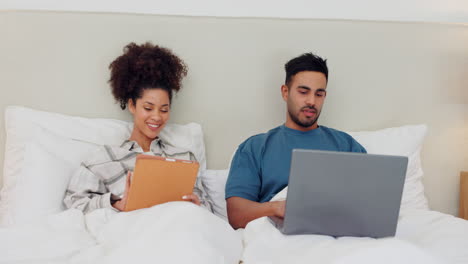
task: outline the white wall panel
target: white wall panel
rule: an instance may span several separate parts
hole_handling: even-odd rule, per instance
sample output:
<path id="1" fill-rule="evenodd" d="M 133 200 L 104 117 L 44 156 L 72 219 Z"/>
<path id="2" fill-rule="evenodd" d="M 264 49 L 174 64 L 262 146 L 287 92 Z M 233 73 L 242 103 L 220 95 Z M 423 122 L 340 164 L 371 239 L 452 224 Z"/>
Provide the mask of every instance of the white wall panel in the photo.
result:
<path id="1" fill-rule="evenodd" d="M 468 23 L 468 0 L 462 0 L 345 0 L 290 0 L 286 1 L 252 0 L 181 0 L 177 1 L 149 0 L 85 0 L 75 1 L 53 0 L 1 0 L 0 9 L 74 11 L 105 12 L 114 12 L 171 15 L 239 17 L 262 17 L 295 18 L 340 19 L 392 21 L 412 21 Z"/>

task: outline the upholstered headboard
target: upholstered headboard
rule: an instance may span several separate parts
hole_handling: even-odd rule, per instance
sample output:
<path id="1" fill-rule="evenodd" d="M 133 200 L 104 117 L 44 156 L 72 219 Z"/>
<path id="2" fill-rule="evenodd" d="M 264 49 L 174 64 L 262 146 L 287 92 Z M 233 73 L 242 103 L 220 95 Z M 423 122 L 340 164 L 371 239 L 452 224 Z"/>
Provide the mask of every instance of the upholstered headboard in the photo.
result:
<path id="1" fill-rule="evenodd" d="M 178 123 L 197 122 L 203 125 L 207 150 L 208 169 L 226 169 L 232 153 L 240 142 L 251 135 L 265 131 L 282 123 L 285 118 L 285 106 L 280 96 L 280 87 L 284 80 L 283 64 L 289 59 L 304 52 L 312 51 L 328 59 L 330 74 L 327 100 L 320 120 L 321 124 L 347 131 L 368 130 L 408 124 L 426 123 L 430 129 L 423 150 L 424 181 L 431 208 L 453 214 L 457 213 L 458 171 L 468 169 L 468 25 L 454 24 L 365 22 L 330 20 L 308 20 L 190 17 L 90 13 L 42 12 L 11 12 L 0 12 L 0 84 L 1 90 L 0 145 L 3 150 L 5 139 L 3 116 L 6 105 L 22 105 L 37 109 L 87 117 L 130 119 L 129 114 L 120 110 L 113 100 L 107 84 L 109 63 L 122 52 L 122 48 L 130 42 L 150 41 L 170 48 L 187 62 L 190 71 L 182 90 L 174 99 L 172 121 Z"/>

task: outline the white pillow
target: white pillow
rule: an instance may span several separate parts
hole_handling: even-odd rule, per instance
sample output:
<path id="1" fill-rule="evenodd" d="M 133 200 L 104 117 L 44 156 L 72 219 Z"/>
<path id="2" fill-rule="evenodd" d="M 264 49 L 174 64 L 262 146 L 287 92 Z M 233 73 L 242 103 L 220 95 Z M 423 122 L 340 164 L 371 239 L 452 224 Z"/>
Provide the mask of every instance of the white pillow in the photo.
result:
<path id="1" fill-rule="evenodd" d="M 424 194 L 424 187 L 422 182 L 423 172 L 421 166 L 420 153 L 423 141 L 427 131 L 427 125 L 409 125 L 395 128 L 390 128 L 374 131 L 349 132 L 359 143 L 365 147 L 368 153 L 373 154 L 399 155 L 408 157 L 408 165 L 403 193 L 402 197 L 401 210 L 410 209 L 422 209 L 429 210 L 427 199 Z"/>
<path id="2" fill-rule="evenodd" d="M 6 141 L 5 148 L 5 159 L 3 173 L 3 185 L 0 195 L 0 223 L 3 215 L 7 214 L 7 208 L 13 207 L 9 204 L 14 201 L 12 194 L 16 192 L 17 184 L 17 179 L 21 177 L 25 157 L 26 147 L 38 139 L 34 139 L 36 131 L 42 129 L 54 134 L 54 136 L 60 137 L 82 143 L 93 144 L 119 145 L 130 136 L 133 123 L 118 120 L 108 119 L 74 117 L 55 113 L 40 111 L 19 106 L 8 106 L 5 112 Z M 206 164 L 205 149 L 203 141 L 203 135 L 200 124 L 191 123 L 186 125 L 168 124 L 161 133 L 161 137 L 172 145 L 192 151 L 199 162 L 202 170 L 206 168 Z M 34 199 L 26 194 L 21 194 L 26 198 Z M 34 146 L 35 150 L 30 151 L 37 151 L 38 146 Z M 69 154 L 62 157 L 65 158 L 69 157 Z M 70 149 L 70 154 L 75 150 Z"/>
<path id="3" fill-rule="evenodd" d="M 21 172 L 17 177 L 15 187 L 5 198 L 9 200 L 2 200 L 3 206 L 2 214 L 0 220 L 2 226 L 8 226 L 14 224 L 21 224 L 26 223 L 33 219 L 37 220 L 48 215 L 59 212 L 64 210 L 63 200 L 70 178 L 80 165 L 81 161 L 85 159 L 87 155 L 97 149 L 97 145 L 65 138 L 51 133 L 42 128 L 37 128 L 34 132 L 34 137 L 28 144 L 25 149 L 23 164 Z"/>
<path id="4" fill-rule="evenodd" d="M 206 158 L 205 147 L 201 125 L 197 123 L 189 123 L 184 125 L 174 124 L 167 124 L 161 132 L 159 137 L 169 144 L 177 147 L 181 147 L 190 150 L 195 156 L 200 165 L 200 171 L 206 170 Z"/>
<path id="5" fill-rule="evenodd" d="M 3 186 L 0 195 L 0 216 L 5 205 L 6 201 L 10 200 L 9 195 L 16 186 L 16 180 L 23 167 L 25 148 L 34 136 L 34 132 L 39 128 L 43 128 L 65 138 L 73 139 L 98 144 L 118 145 L 122 143 L 124 139 L 128 138 L 130 134 L 129 126 L 128 122 L 108 119 L 94 119 L 75 117 L 54 113 L 39 111 L 19 106 L 8 106 L 5 112 L 5 121 L 6 135 L 5 152 L 3 174 Z"/>
<path id="6" fill-rule="evenodd" d="M 213 202 L 213 213 L 218 216 L 227 221 L 227 212 L 225 198 L 225 186 L 229 172 L 229 169 L 224 170 L 206 170 L 201 172 L 202 181 L 208 196 Z"/>
<path id="7" fill-rule="evenodd" d="M 410 209 L 428 209 L 428 205 L 427 200 L 424 194 L 424 187 L 422 183 L 423 172 L 421 167 L 420 152 L 423 141 L 427 131 L 426 125 L 410 125 L 401 127 L 389 128 L 375 131 L 347 132 L 352 136 L 371 154 L 380 154 L 408 156 L 408 166 L 402 198 L 401 210 Z M 226 204 L 224 197 L 225 191 L 225 186 L 229 171 L 229 169 L 224 170 L 207 170 L 204 174 L 204 180 L 207 185 L 207 191 L 213 200 L 215 213 L 225 219 L 227 219 Z M 286 194 L 285 193 L 277 194 L 282 197 Z"/>

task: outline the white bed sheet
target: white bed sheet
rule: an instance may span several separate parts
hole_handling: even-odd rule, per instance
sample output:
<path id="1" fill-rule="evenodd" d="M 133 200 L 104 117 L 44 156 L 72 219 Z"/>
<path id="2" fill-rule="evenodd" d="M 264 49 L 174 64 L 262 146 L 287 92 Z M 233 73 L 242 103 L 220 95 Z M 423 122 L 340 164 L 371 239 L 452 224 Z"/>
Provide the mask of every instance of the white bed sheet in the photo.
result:
<path id="1" fill-rule="evenodd" d="M 250 223 L 245 230 L 233 231 L 225 221 L 200 208 L 188 203 L 174 202 L 147 209 L 118 214 L 108 209 L 101 209 L 85 216 L 79 210 L 69 210 L 49 217 L 40 222 L 0 229 L 0 263 L 127 263 L 131 262 L 178 263 L 237 263 L 241 256 L 245 264 L 256 263 L 423 263 L 451 263 L 455 264 L 468 263 L 468 221 L 437 212 L 424 210 L 403 211 L 399 219 L 396 238 L 387 239 L 354 238 L 346 237 L 337 239 L 326 236 L 284 236 L 264 217 Z"/>
<path id="2" fill-rule="evenodd" d="M 201 263 L 205 264 L 238 263 L 242 250 L 242 244 L 241 237 L 226 222 L 202 208 L 186 202 L 172 202 L 146 209 L 125 213 L 117 213 L 109 209 L 101 209 L 84 216 L 79 210 L 68 210 L 56 215 L 51 216 L 38 223 L 0 229 L 0 263 L 142 263 Z"/>
<path id="3" fill-rule="evenodd" d="M 400 214 L 397 230 L 395 238 L 378 239 L 345 237 L 335 239 L 329 236 L 311 235 L 305 235 L 285 236 L 276 229 L 266 217 L 255 220 L 248 224 L 243 233 L 244 247 L 243 260 L 245 264 L 258 263 L 266 264 L 281 263 L 358 263 L 362 264 L 371 263 L 406 263 L 410 264 L 421 263 L 428 264 L 435 263 L 468 264 L 468 221 L 438 212 L 425 210 L 406 210 Z"/>

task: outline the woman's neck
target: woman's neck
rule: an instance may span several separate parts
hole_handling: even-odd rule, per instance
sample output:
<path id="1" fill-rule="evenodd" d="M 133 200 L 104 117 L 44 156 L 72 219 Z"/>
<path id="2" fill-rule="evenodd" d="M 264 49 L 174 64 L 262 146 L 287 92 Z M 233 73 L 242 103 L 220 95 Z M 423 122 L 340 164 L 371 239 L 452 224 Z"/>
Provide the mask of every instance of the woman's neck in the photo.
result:
<path id="1" fill-rule="evenodd" d="M 131 141 L 136 141 L 141 148 L 142 148 L 144 152 L 149 152 L 151 143 L 154 139 L 149 138 L 143 135 L 134 129 L 129 139 Z"/>

